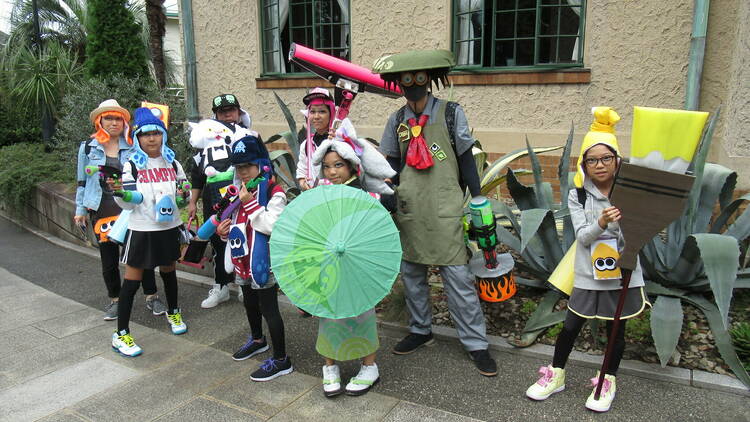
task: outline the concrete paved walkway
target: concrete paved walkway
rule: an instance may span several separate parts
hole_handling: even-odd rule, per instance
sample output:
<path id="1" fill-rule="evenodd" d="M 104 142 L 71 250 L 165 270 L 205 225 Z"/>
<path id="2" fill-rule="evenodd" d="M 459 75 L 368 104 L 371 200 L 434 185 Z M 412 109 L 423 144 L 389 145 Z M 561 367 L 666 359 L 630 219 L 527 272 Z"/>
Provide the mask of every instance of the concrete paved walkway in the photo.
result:
<path id="1" fill-rule="evenodd" d="M 131 327 L 145 351 L 139 358 L 125 358 L 112 351 L 106 343 L 113 329 L 113 323 L 102 320 L 102 312 L 48 291 L 1 268 L 0 271 L 0 365 L 0 421 L 147 420 L 172 421 L 192 420 L 219 421 L 273 421 L 326 420 L 334 421 L 467 420 L 471 419 L 373 392 L 357 399 L 345 396 L 329 401 L 319 391 L 320 379 L 297 371 L 268 383 L 254 383 L 247 377 L 260 363 L 255 360 L 234 363 L 229 353 L 176 336 L 137 324 Z"/>
<path id="2" fill-rule="evenodd" d="M 101 308 L 106 300 L 98 260 L 52 245 L 0 217 L 0 421 L 39 420 L 52 421 L 169 420 L 226 421 L 236 420 L 385 421 L 546 420 L 609 420 L 650 421 L 671 420 L 750 421 L 750 398 L 624 374 L 618 375 L 618 396 L 610 413 L 599 415 L 587 411 L 583 405 L 590 391 L 586 381 L 595 374 L 589 367 L 569 363 L 567 390 L 544 402 L 532 402 L 524 397 L 525 388 L 536 379 L 536 370 L 546 360 L 500 351 L 493 352 L 500 367 L 499 377 L 487 378 L 478 375 L 457 341 L 438 341 L 436 345 L 409 356 L 393 356 L 389 351 L 402 334 L 388 330 L 381 331 L 381 352 L 378 359 L 383 381 L 371 393 L 357 398 L 342 396 L 329 401 L 320 393 L 320 359 L 314 349 L 317 321 L 300 318 L 290 306 L 282 306 L 287 333 L 287 346 L 296 372 L 267 383 L 254 383 L 247 378 L 261 360 L 234 362 L 229 355 L 243 342 L 248 332 L 243 306 L 234 299 L 208 311 L 199 308 L 207 288 L 180 282 L 180 304 L 190 331 L 183 336 L 171 335 L 165 317 L 155 317 L 145 310 L 140 292 L 135 300 L 131 329 L 144 353 L 138 358 L 125 358 L 113 352 L 108 343 L 116 323 L 103 321 Z M 343 363 L 342 379 L 356 374 L 357 363 Z"/>

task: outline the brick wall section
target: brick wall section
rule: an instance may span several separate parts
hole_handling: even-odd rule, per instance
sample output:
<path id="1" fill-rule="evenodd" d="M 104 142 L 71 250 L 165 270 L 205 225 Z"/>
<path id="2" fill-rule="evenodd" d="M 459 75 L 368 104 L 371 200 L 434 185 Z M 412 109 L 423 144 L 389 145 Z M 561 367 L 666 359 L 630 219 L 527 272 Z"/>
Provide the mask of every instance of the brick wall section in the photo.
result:
<path id="1" fill-rule="evenodd" d="M 537 155 L 542 171 L 543 181 L 551 183 L 555 202 L 560 202 L 560 188 L 558 174 L 558 169 L 560 156 L 545 154 Z M 518 159 L 512 162 L 509 167 L 515 170 L 524 169 L 531 171 L 532 169 L 531 161 L 527 156 Z M 519 181 L 526 185 L 533 186 L 534 182 L 533 175 L 519 176 Z M 499 197 L 510 200 L 510 195 L 504 182 L 499 190 Z M 505 154 L 499 153 L 488 153 L 488 162 L 491 163 L 501 158 Z M 574 171 L 578 157 L 570 157 L 569 171 Z"/>

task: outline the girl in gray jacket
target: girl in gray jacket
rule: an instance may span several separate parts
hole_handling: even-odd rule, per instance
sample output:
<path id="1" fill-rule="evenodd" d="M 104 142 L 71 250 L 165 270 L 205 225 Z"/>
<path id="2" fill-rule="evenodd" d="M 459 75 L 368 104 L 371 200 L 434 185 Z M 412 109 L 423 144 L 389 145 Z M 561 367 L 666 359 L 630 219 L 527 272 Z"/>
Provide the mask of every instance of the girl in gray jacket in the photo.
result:
<path id="1" fill-rule="evenodd" d="M 536 400 L 543 400 L 565 388 L 565 365 L 576 338 L 586 320 L 595 318 L 605 320 L 608 334 L 612 329 L 612 322 L 619 296 L 622 275 L 617 263 L 625 244 L 618 222 L 621 218 L 621 211 L 610 204 L 609 197 L 620 160 L 618 144 L 614 134 L 614 125 L 620 119 L 616 112 L 608 107 L 596 107 L 594 111 L 595 120 L 583 141 L 575 180 L 576 189 L 571 190 L 568 197 L 568 203 L 577 241 L 574 269 L 574 287 L 568 303 L 568 310 L 562 331 L 557 339 L 552 364 L 540 368 L 541 378 L 527 390 L 527 397 Z M 617 333 L 611 365 L 607 372 L 599 401 L 595 400 L 593 390 L 586 403 L 586 408 L 599 412 L 608 412 L 616 392 L 615 377 L 625 346 L 624 336 L 626 320 L 640 314 L 649 303 L 643 289 L 644 281 L 639 262 L 631 276 L 630 286 L 623 310 L 622 320 Z M 598 377 L 591 380 L 596 383 Z"/>

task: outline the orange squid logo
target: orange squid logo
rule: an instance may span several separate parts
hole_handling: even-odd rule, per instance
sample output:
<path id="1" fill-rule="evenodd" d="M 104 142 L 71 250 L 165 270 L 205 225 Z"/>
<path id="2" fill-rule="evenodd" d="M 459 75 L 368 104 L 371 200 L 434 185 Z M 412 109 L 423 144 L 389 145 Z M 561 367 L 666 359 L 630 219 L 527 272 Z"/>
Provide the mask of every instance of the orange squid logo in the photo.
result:
<path id="1" fill-rule="evenodd" d="M 499 277 L 484 279 L 477 279 L 476 286 L 479 298 L 487 302 L 501 302 L 506 300 L 513 296 L 516 292 L 517 288 L 514 276 L 512 272 L 510 272 Z"/>
<path id="2" fill-rule="evenodd" d="M 105 242 L 109 241 L 108 234 L 118 217 L 119 216 L 112 216 L 98 219 L 94 227 L 94 232 L 98 237 L 100 242 Z"/>

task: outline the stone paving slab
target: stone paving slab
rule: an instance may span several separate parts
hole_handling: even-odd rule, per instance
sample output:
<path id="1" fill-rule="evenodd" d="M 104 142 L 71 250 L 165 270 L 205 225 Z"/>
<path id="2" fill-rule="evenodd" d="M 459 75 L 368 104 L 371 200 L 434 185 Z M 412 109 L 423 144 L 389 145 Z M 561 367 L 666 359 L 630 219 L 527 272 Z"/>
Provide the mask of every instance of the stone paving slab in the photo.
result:
<path id="1" fill-rule="evenodd" d="M 73 364 L 83 361 L 100 354 L 107 353 L 106 342 L 101 341 L 109 331 L 104 325 L 66 337 L 64 340 L 54 340 L 33 349 L 9 355 L 4 355 L 0 360 L 0 391 L 14 385 L 28 381 Z"/>
<path id="2" fill-rule="evenodd" d="M 12 388 L 0 392 L 0 406 L 3 410 L 0 414 L 0 421 L 28 421 L 37 419 L 64 408 L 83 399 L 136 376 L 137 372 L 99 357 L 95 357 L 85 361 L 66 367 Z"/>
<path id="3" fill-rule="evenodd" d="M 86 331 L 92 328 L 107 325 L 116 329 L 116 321 L 105 321 L 103 318 L 103 312 L 86 307 L 84 309 L 34 323 L 31 325 L 59 339 L 81 332 Z"/>
<path id="4" fill-rule="evenodd" d="M 14 296 L 12 300 L 6 300 L 0 301 L 0 309 L 6 312 L 24 312 L 24 308 L 36 308 L 52 306 L 58 307 L 73 307 L 82 308 L 80 303 L 67 298 L 62 297 L 44 289 L 33 290 L 27 294 L 19 295 Z M 16 278 L 16 283 L 19 283 Z"/>
<path id="5" fill-rule="evenodd" d="M 385 422 L 407 422 L 411 421 L 430 422 L 467 422 L 480 421 L 477 419 L 463 416 L 405 401 L 401 401 L 388 413 L 382 421 Z"/>
<path id="6" fill-rule="evenodd" d="M 14 283 L 7 283 L 3 282 L 0 286 L 0 297 L 3 297 L 5 299 L 11 300 L 18 296 L 23 296 L 36 293 L 45 292 L 45 289 L 31 283 L 26 283 L 21 285 Z M 4 279 L 2 273 L 0 273 L 0 279 Z M 6 273 L 8 271 L 2 270 Z"/>
<path id="7" fill-rule="evenodd" d="M 247 373 L 229 380 L 205 395 L 261 415 L 267 418 L 276 414 L 312 389 L 315 393 L 320 390 L 315 388 L 321 385 L 320 379 L 296 372 L 280 377 L 270 382 L 264 382 L 260 383 L 250 380 Z M 252 360 L 233 362 L 234 366 L 239 367 L 248 372 L 257 369 L 259 362 Z"/>
<path id="8" fill-rule="evenodd" d="M 37 422 L 90 422 L 77 415 L 73 412 L 66 409 L 65 409 L 53 414 L 41 419 L 37 420 Z"/>
<path id="9" fill-rule="evenodd" d="M 267 420 L 256 415 L 226 405 L 219 402 L 202 397 L 198 397 L 173 411 L 155 420 L 159 422 L 209 421 L 234 422 L 247 421 L 251 422 Z"/>
<path id="10" fill-rule="evenodd" d="M 0 333 L 6 331 L 10 330 L 60 316 L 87 308 L 85 305 L 62 298 L 59 302 L 49 298 L 48 296 L 43 296 L 44 299 L 40 299 L 35 303 L 19 311 L 6 311 L 7 317 L 0 319 Z"/>
<path id="11" fill-rule="evenodd" d="M 7 356 L 7 355 L 24 351 L 46 343 L 56 338 L 32 326 L 23 326 L 18 328 L 10 330 L 0 333 L 0 356 Z"/>
<path id="12" fill-rule="evenodd" d="M 203 347 L 185 339 L 186 334 L 180 336 L 170 335 L 136 324 L 130 324 L 131 331 L 138 345 L 143 349 L 143 353 L 135 358 L 128 358 L 123 356 L 111 349 L 111 336 L 113 331 L 111 329 L 100 339 L 102 347 L 105 352 L 101 355 L 107 359 L 136 370 L 143 371 L 152 370 L 178 361 L 196 350 Z"/>
<path id="13" fill-rule="evenodd" d="M 275 422 L 288 421 L 292 422 L 305 421 L 348 422 L 355 421 L 359 422 L 380 421 L 395 407 L 399 400 L 395 398 L 371 392 L 359 397 L 342 395 L 327 400 L 319 389 L 312 389 L 272 418 L 269 420 Z"/>
<path id="14" fill-rule="evenodd" d="M 97 421 L 105 420 L 139 421 L 152 419 L 170 412 L 188 402 L 195 396 L 213 388 L 224 380 L 237 374 L 237 370 L 226 353 L 203 346 L 190 355 L 183 355 L 182 359 L 137 378 L 128 383 L 108 390 L 72 406 L 72 410 L 89 419 Z M 147 360 L 146 355 L 132 359 Z"/>

